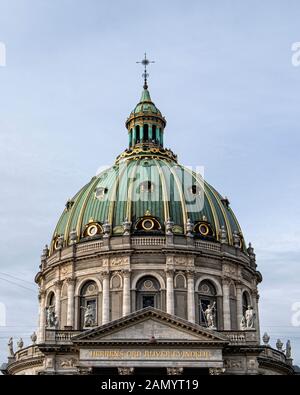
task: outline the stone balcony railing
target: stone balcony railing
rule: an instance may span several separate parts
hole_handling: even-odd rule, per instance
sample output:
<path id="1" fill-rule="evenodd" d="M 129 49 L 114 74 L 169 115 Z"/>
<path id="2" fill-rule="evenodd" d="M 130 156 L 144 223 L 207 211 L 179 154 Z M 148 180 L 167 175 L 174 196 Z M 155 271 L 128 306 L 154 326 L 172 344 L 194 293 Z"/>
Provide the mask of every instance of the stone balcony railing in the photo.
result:
<path id="1" fill-rule="evenodd" d="M 45 331 L 45 343 L 50 344 L 69 344 L 73 343 L 71 341 L 72 337 L 81 333 L 83 333 L 81 331 L 71 330 L 54 330 L 48 329 L 46 330 Z"/>
<path id="2" fill-rule="evenodd" d="M 229 344 L 232 345 L 258 345 L 259 343 L 257 335 L 257 332 L 253 330 L 249 330 L 247 331 L 220 331 L 221 334 L 225 335 L 225 337 L 229 340 Z"/>
<path id="3" fill-rule="evenodd" d="M 99 239 L 75 244 L 75 245 L 66 247 L 53 253 L 51 256 L 44 261 L 44 268 L 52 265 L 64 259 L 69 259 L 74 257 L 79 258 L 82 256 L 91 255 L 98 253 L 109 251 L 116 251 L 116 252 L 125 247 L 138 250 L 148 248 L 155 249 L 159 249 L 163 247 L 168 248 L 171 246 L 184 251 L 189 250 L 201 251 L 205 250 L 209 253 L 219 254 L 224 253 L 234 256 L 238 255 L 241 260 L 249 264 L 249 258 L 241 251 L 231 246 L 225 245 L 218 243 L 200 240 L 190 239 L 183 236 L 174 235 L 173 242 L 170 246 L 169 239 L 164 236 L 149 236 L 145 237 L 141 236 L 137 237 L 135 236 L 124 238 L 126 237 L 112 237 L 109 241 L 108 239 L 104 240 Z"/>
<path id="4" fill-rule="evenodd" d="M 166 242 L 165 237 L 138 237 L 136 238 L 131 238 L 132 246 L 164 246 Z"/>
<path id="5" fill-rule="evenodd" d="M 16 352 L 15 355 L 15 361 L 17 362 L 23 360 L 35 358 L 42 357 L 43 355 L 40 351 L 37 345 L 31 345 Z"/>
<path id="6" fill-rule="evenodd" d="M 286 355 L 281 351 L 276 350 L 272 348 L 269 346 L 265 346 L 261 354 L 260 353 L 260 357 L 263 357 L 284 363 L 289 363 L 289 360 L 287 360 Z"/>
<path id="7" fill-rule="evenodd" d="M 221 334 L 225 336 L 228 340 L 230 345 L 258 345 L 258 343 L 256 331 L 217 331 Z M 58 344 L 65 344 L 72 343 L 71 339 L 76 335 L 82 333 L 82 331 L 70 330 L 56 330 L 46 329 L 45 332 L 45 343 Z"/>

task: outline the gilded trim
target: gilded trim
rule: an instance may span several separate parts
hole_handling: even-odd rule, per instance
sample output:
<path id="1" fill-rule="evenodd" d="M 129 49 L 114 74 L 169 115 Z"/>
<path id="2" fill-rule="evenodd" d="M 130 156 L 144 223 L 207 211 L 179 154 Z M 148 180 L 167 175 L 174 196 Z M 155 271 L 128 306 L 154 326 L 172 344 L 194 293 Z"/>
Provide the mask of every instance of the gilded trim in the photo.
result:
<path id="1" fill-rule="evenodd" d="M 127 191 L 127 197 L 126 214 L 126 218 L 127 218 L 129 222 L 131 222 L 132 210 L 132 193 L 135 181 L 135 178 L 139 164 L 140 160 L 133 166 L 133 169 L 131 170 L 130 179 L 130 181 L 132 177 L 132 180 L 128 186 Z"/>
<path id="2" fill-rule="evenodd" d="M 89 183 L 88 185 L 81 190 L 83 191 L 80 191 L 76 200 L 71 208 L 71 209 L 67 223 L 65 229 L 64 238 L 66 242 L 67 246 L 68 245 L 70 229 L 70 227 L 73 217 L 74 212 L 78 205 L 81 198 L 84 194 L 88 188 Z M 77 234 L 77 237 L 80 238 L 80 234 Z"/>
<path id="3" fill-rule="evenodd" d="M 216 231 L 216 239 L 219 240 L 220 223 L 219 222 L 218 216 L 213 203 L 210 197 L 205 188 L 207 184 L 203 179 L 203 183 L 201 179 L 201 182 L 198 174 L 196 173 L 187 168 L 185 168 L 196 180 L 200 185 L 203 185 L 203 188 L 205 196 L 207 199 L 212 212 L 214 223 Z"/>
<path id="4" fill-rule="evenodd" d="M 233 244 L 232 231 L 230 223 L 227 217 L 227 214 L 225 210 L 222 202 L 219 197 L 215 192 L 210 186 L 208 183 L 204 183 L 214 196 L 222 212 L 225 222 L 227 230 L 229 244 Z"/>
<path id="5" fill-rule="evenodd" d="M 90 189 L 89 187 L 88 190 L 86 198 L 85 198 L 80 211 L 79 214 L 77 222 L 76 230 L 78 238 L 81 238 L 81 231 L 83 218 L 85 211 L 87 205 L 91 195 L 94 191 L 95 186 L 97 185 L 99 181 L 99 177 L 96 177 L 95 181 L 91 183 Z"/>
<path id="6" fill-rule="evenodd" d="M 173 174 L 175 182 L 179 192 L 180 196 L 181 204 L 182 208 L 183 222 L 184 232 L 186 232 L 186 225 L 188 217 L 188 215 L 186 205 L 185 197 L 181 187 L 182 187 L 176 173 L 167 161 L 162 160 L 169 168 L 171 173 Z M 179 167 L 182 171 L 183 167 L 179 165 L 175 165 L 178 167 Z"/>
<path id="7" fill-rule="evenodd" d="M 162 170 L 160 165 L 158 161 L 154 161 L 155 164 L 158 170 L 160 179 L 161 179 L 162 190 L 163 198 L 164 211 L 165 221 L 167 221 L 170 217 L 170 213 L 169 206 L 168 201 L 169 203 L 168 196 L 168 192 L 167 190 L 165 178 Z"/>

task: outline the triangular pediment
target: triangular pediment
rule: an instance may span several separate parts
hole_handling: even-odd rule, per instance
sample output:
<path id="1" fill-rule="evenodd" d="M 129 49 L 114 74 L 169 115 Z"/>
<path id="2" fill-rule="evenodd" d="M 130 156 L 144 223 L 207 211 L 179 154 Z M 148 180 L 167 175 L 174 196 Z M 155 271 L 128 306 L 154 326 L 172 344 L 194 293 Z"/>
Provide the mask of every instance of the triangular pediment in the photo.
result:
<path id="1" fill-rule="evenodd" d="M 113 342 L 122 343 L 147 343 L 151 342 L 158 343 L 224 343 L 229 342 L 225 337 L 214 331 L 206 329 L 198 325 L 189 322 L 180 318 L 150 307 L 133 313 L 127 316 L 109 323 L 87 331 L 71 339 L 75 343 L 109 343 Z"/>

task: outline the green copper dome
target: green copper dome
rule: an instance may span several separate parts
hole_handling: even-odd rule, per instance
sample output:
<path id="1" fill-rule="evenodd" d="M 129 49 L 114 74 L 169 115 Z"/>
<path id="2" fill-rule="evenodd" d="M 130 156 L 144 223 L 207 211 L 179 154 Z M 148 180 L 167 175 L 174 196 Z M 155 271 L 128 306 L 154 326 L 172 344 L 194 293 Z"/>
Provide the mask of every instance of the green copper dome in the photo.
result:
<path id="1" fill-rule="evenodd" d="M 165 224 L 169 219 L 173 224 L 174 234 L 183 235 L 187 233 L 187 223 L 207 223 L 212 230 L 208 240 L 219 242 L 221 229 L 225 230 L 228 237 L 228 243 L 233 245 L 234 231 L 241 236 L 241 229 L 227 201 L 211 186 L 195 173 L 171 160 L 160 158 L 146 158 L 137 156 L 136 158 L 126 160 L 118 166 L 113 166 L 92 179 L 68 202 L 54 231 L 54 239 L 63 235 L 64 245 L 70 244 L 70 233 L 76 231 L 77 241 L 86 239 L 84 233 L 89 223 L 97 223 L 101 226 L 106 223 L 111 225 L 111 235 L 121 235 L 124 231 L 123 226 L 124 221 L 131 222 L 131 233 L 139 233 L 137 225 L 141 218 L 152 216 L 159 224 L 156 234 L 165 234 Z"/>
<path id="2" fill-rule="evenodd" d="M 159 110 L 152 101 L 148 89 L 144 89 L 142 93 L 140 101 L 136 106 L 131 115 L 135 115 L 141 113 L 149 113 L 156 114 L 161 116 L 161 112 Z"/>
<path id="3" fill-rule="evenodd" d="M 51 252 L 60 247 L 67 246 L 75 242 L 83 242 L 92 238 L 126 235 L 157 235 L 172 234 L 198 238 L 213 242 L 220 242 L 242 247 L 245 251 L 245 246 L 241 230 L 234 214 L 229 206 L 228 199 L 223 197 L 199 175 L 177 163 L 177 156 L 170 150 L 163 147 L 163 135 L 166 121 L 152 101 L 147 86 L 144 87 L 141 99 L 126 122 L 129 136 L 129 148 L 119 155 L 114 165 L 90 180 L 73 198 L 68 201 L 55 229 L 51 246 Z"/>

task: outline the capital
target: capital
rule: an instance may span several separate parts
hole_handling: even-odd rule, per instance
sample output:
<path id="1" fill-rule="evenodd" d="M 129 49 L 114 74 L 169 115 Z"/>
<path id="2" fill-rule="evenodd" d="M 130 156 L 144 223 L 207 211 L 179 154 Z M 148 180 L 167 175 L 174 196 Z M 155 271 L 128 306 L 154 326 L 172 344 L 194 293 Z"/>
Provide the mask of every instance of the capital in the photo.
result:
<path id="1" fill-rule="evenodd" d="M 131 273 L 131 269 L 124 269 L 120 272 L 123 274 L 123 277 L 130 277 Z"/>
<path id="2" fill-rule="evenodd" d="M 60 289 L 62 287 L 63 281 L 61 280 L 57 280 L 54 282 L 54 286 L 58 289 Z"/>
<path id="3" fill-rule="evenodd" d="M 40 288 L 38 295 L 38 300 L 41 301 L 44 297 L 45 299 L 46 293 L 46 291 L 45 290 L 41 290 Z"/>
<path id="4" fill-rule="evenodd" d="M 103 280 L 105 279 L 109 279 L 110 273 L 107 269 L 106 271 L 101 272 L 101 276 Z"/>
<path id="5" fill-rule="evenodd" d="M 222 280 L 222 285 L 226 287 L 229 287 L 231 280 L 230 278 L 224 277 Z"/>
<path id="6" fill-rule="evenodd" d="M 165 272 L 168 278 L 169 277 L 170 277 L 174 275 L 175 270 L 172 268 L 167 268 L 166 267 Z"/>
<path id="7" fill-rule="evenodd" d="M 188 270 L 186 270 L 186 274 L 188 279 L 194 279 L 195 271 L 190 269 Z"/>
<path id="8" fill-rule="evenodd" d="M 69 286 L 74 286 L 76 281 L 73 277 L 68 277 L 70 278 L 66 278 L 65 280 L 68 286 L 71 285 Z"/>

